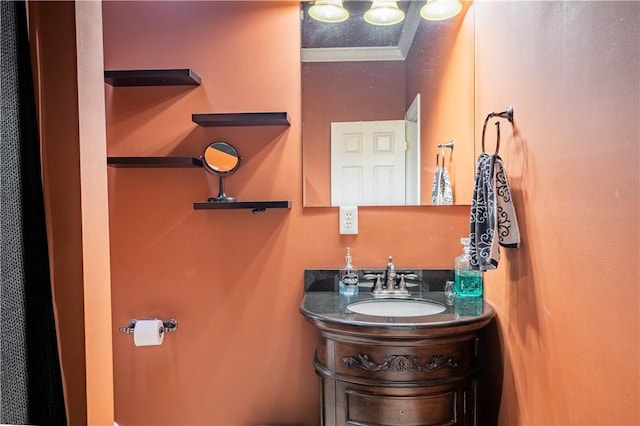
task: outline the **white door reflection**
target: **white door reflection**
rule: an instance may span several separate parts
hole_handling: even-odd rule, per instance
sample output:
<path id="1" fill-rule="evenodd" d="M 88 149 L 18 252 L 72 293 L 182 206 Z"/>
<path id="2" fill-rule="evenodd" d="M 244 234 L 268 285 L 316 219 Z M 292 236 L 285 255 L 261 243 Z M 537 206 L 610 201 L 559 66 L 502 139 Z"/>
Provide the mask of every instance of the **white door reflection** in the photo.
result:
<path id="1" fill-rule="evenodd" d="M 333 206 L 392 205 L 405 205 L 405 120 L 386 120 L 384 121 L 331 123 L 331 188 Z"/>
<path id="2" fill-rule="evenodd" d="M 405 120 L 393 120 L 346 122 L 331 122 L 331 206 L 420 205 L 420 181 L 419 100 L 419 94 L 405 115 Z"/>

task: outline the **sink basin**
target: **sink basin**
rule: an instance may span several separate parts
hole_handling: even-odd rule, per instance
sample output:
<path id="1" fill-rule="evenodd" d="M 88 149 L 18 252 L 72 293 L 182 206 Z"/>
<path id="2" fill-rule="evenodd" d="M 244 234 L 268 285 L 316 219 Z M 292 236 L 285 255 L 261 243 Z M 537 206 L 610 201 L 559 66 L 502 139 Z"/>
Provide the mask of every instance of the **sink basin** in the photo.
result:
<path id="1" fill-rule="evenodd" d="M 420 300 L 408 299 L 374 299 L 365 301 L 355 302 L 348 305 L 347 309 L 355 313 L 375 316 L 394 317 L 411 317 L 433 315 L 443 312 L 446 308 L 442 305 L 432 302 Z"/>

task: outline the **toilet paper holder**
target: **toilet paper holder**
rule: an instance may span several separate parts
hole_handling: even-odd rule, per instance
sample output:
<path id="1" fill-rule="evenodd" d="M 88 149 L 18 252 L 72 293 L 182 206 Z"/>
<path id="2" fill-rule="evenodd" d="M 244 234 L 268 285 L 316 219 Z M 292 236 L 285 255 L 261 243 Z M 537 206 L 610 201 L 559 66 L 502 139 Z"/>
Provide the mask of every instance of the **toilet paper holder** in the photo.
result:
<path id="1" fill-rule="evenodd" d="M 166 320 L 162 320 L 163 326 L 160 330 L 161 333 L 167 333 L 176 331 L 178 324 L 177 320 L 173 319 Z M 134 333 L 135 325 L 138 320 L 136 319 L 131 319 L 127 327 L 120 327 L 118 331 L 128 334 Z M 157 320 L 157 318 L 150 318 L 153 320 Z"/>

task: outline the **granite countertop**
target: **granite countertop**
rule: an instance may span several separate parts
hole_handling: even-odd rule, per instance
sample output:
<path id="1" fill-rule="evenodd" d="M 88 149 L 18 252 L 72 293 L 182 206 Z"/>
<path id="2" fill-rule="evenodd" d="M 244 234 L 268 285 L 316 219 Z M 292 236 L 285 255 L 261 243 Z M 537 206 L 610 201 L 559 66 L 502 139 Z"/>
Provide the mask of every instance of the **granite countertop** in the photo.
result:
<path id="1" fill-rule="evenodd" d="M 437 314 L 422 316 L 400 316 L 396 317 L 376 316 L 350 312 L 346 306 L 354 302 L 374 299 L 373 295 L 366 289 L 360 289 L 359 295 L 349 297 L 343 296 L 336 292 L 306 292 L 300 307 L 300 312 L 309 319 L 342 324 L 369 327 L 395 327 L 426 328 L 447 327 L 489 321 L 495 314 L 493 307 L 481 298 L 456 298 L 450 306 L 446 303 L 444 293 L 435 291 L 413 291 L 408 299 L 424 300 L 436 303 L 445 307 L 444 311 Z"/>
<path id="2" fill-rule="evenodd" d="M 496 315 L 492 306 L 482 298 L 455 298 L 453 304 L 447 304 L 443 290 L 445 281 L 453 279 L 453 270 L 436 270 L 412 269 L 420 278 L 414 282 L 408 282 L 408 287 L 411 294 L 408 299 L 426 300 L 441 305 L 445 308 L 443 312 L 424 316 L 401 316 L 393 317 L 368 315 L 349 311 L 346 306 L 355 302 L 375 299 L 371 292 L 371 282 L 361 281 L 358 295 L 350 297 L 340 295 L 337 288 L 337 270 L 305 270 L 305 292 L 299 311 L 312 322 L 332 323 L 338 325 L 365 327 L 406 328 L 406 329 L 451 327 L 486 323 Z"/>

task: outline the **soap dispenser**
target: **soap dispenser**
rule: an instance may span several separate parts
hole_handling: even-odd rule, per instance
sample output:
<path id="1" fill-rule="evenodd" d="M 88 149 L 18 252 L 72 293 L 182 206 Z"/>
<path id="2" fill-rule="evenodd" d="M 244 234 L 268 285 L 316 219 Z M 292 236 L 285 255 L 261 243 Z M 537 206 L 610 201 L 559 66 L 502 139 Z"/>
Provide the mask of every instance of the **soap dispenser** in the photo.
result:
<path id="1" fill-rule="evenodd" d="M 345 264 L 344 268 L 340 271 L 339 292 L 340 294 L 346 296 L 354 296 L 358 294 L 359 290 L 359 281 L 357 271 L 352 264 L 351 251 L 350 247 L 347 247 L 346 252 L 345 260 Z"/>
<path id="2" fill-rule="evenodd" d="M 481 297 L 483 293 L 483 280 L 482 271 L 471 270 L 469 257 L 470 249 L 470 238 L 461 238 L 460 241 L 463 246 L 463 253 L 455 259 L 455 278 L 454 291 L 457 297 Z"/>

